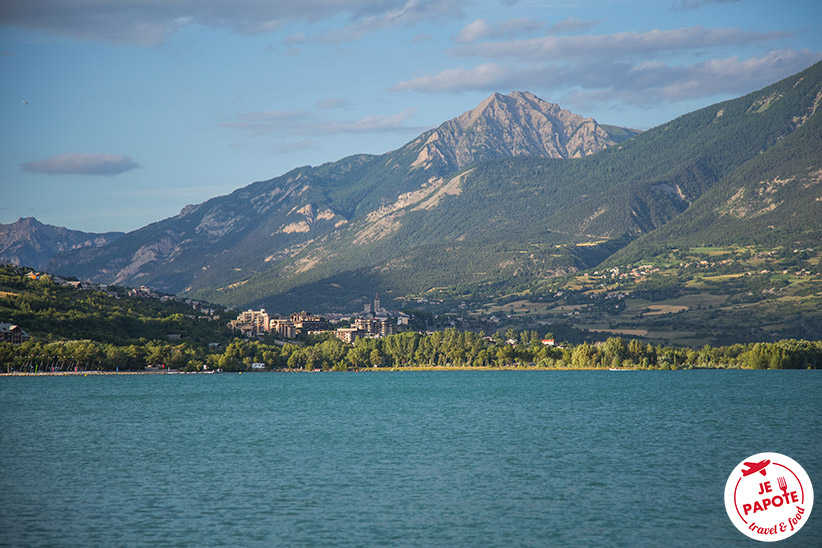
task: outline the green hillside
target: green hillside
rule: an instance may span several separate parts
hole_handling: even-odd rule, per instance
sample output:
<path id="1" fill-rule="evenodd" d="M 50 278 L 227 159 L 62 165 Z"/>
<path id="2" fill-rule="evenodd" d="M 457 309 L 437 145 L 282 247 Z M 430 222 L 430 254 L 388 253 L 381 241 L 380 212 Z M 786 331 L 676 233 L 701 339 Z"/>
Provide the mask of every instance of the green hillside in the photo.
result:
<path id="1" fill-rule="evenodd" d="M 32 269 L 0 264 L 0 321 L 17 324 L 36 340 L 43 342 L 66 340 L 89 340 L 120 345 L 145 343 L 149 341 L 169 341 L 169 335 L 179 335 L 179 342 L 204 346 L 212 342 L 227 342 L 232 336 L 225 326 L 225 310 L 219 307 L 215 310 L 212 305 L 199 306 L 179 300 L 131 296 L 125 288 L 111 286 L 105 289 L 78 289 L 56 283 L 50 276 L 44 275 L 38 279 L 29 279 L 26 275 Z"/>
<path id="2" fill-rule="evenodd" d="M 822 241 L 822 122 L 821 116 L 812 116 L 805 124 L 772 147 L 743 165 L 707 192 L 686 211 L 666 225 L 634 242 L 608 261 L 613 264 L 635 261 L 652 256 L 664 248 L 728 245 L 786 246 L 799 247 L 814 246 Z"/>
<path id="3" fill-rule="evenodd" d="M 125 371 L 251 371 L 262 364 L 263 369 L 333 370 L 337 371 L 401 367 L 424 368 L 540 368 L 566 369 L 614 367 L 652 369 L 739 367 L 764 369 L 817 368 L 822 364 L 822 342 L 783 340 L 770 344 L 736 344 L 719 347 L 686 348 L 646 344 L 634 338 L 609 337 L 600 345 L 582 344 L 556 346 L 544 345 L 538 331 L 507 329 L 488 337 L 451 328 L 426 334 L 409 331 L 379 339 L 361 338 L 348 345 L 329 334 L 310 336 L 298 343 L 273 344 L 271 340 L 240 340 L 227 332 L 218 316 L 226 311 L 198 310 L 187 302 L 130 296 L 124 288 L 78 289 L 60 284 L 46 274 L 35 280 L 26 276 L 30 269 L 4 265 L 0 266 L 0 319 L 21 325 L 33 338 L 21 344 L 0 343 L 0 373 L 19 374 Z"/>
<path id="4" fill-rule="evenodd" d="M 477 164 L 443 180 L 443 188 L 454 187 L 433 205 L 425 208 L 426 199 L 384 202 L 381 210 L 314 240 L 297 254 L 259 273 L 243 276 L 234 287 L 195 286 L 193 294 L 224 302 L 248 302 L 274 309 L 304 305 L 344 309 L 377 288 L 395 299 L 445 292 L 468 299 L 482 299 L 520 291 L 546 278 L 595 267 L 632 240 L 637 241 L 605 264 L 628 263 L 644 257 L 659 242 L 666 242 L 677 232 L 688 246 L 709 242 L 699 234 L 708 234 L 715 245 L 743 242 L 733 234 L 753 236 L 745 210 L 755 205 L 727 205 L 743 186 L 797 176 L 796 183 L 775 185 L 779 207 L 764 212 L 754 220 L 771 242 L 812 241 L 818 233 L 818 187 L 813 184 L 822 145 L 817 108 L 822 84 L 822 63 L 804 72 L 749 95 L 690 113 L 612 148 L 581 159 L 514 158 Z M 711 208 L 723 205 L 734 210 L 723 216 L 714 215 Z M 777 202 L 763 203 L 759 211 Z M 743 192 L 738 200 L 749 200 Z"/>
<path id="5" fill-rule="evenodd" d="M 453 314 L 449 322 L 490 332 L 511 325 L 522 330 L 539 323 L 575 339 L 604 339 L 613 335 L 637 336 L 655 342 L 693 345 L 822 336 L 819 264 L 822 211 L 820 207 L 822 62 L 754 93 L 695 111 L 640 134 L 587 122 L 593 134 L 609 138 L 609 147 L 583 158 L 519 156 L 493 159 L 524 144 L 506 138 L 505 123 L 532 133 L 529 145 L 551 141 L 519 116 L 539 100 L 532 96 L 492 96 L 483 104 L 516 105 L 494 119 L 479 107 L 382 156 L 358 155 L 315 167 L 304 167 L 183 210 L 179 215 L 137 230 L 102 248 L 79 250 L 56 257 L 50 266 L 55 272 L 111 283 L 148 286 L 202 300 L 285 313 L 303 309 L 346 312 L 360 309 L 378 290 L 387 306 Z"/>
<path id="6" fill-rule="evenodd" d="M 301 167 L 274 179 L 258 182 L 198 205 L 185 207 L 178 215 L 127 234 L 121 240 L 97 250 L 81 250 L 57 255 L 48 266 L 49 270 L 100 282 L 132 285 L 145 284 L 163 291 L 201 296 L 209 293 L 218 302 L 238 304 L 251 301 L 236 290 L 247 284 L 265 298 L 279 292 L 281 278 L 293 278 L 282 288 L 321 279 L 320 270 L 303 277 L 303 273 L 331 261 L 308 259 L 308 266 L 294 266 L 301 261 L 300 252 L 323 255 L 323 245 L 344 245 L 349 252 L 326 270 L 329 276 L 349 271 L 359 273 L 392 254 L 378 251 L 386 234 L 381 225 L 400 226 L 383 213 L 412 196 L 436 193 L 462 166 L 493 158 L 530 155 L 564 158 L 595 152 L 633 135 L 635 131 L 609 126 L 607 132 L 593 120 L 569 112 L 527 93 L 515 92 L 510 95 L 493 94 L 474 109 L 423 134 L 397 150 L 379 156 L 357 155 L 316 167 Z M 432 203 L 422 208 L 432 210 L 442 200 L 431 195 Z M 412 238 L 403 250 L 417 247 Z"/>

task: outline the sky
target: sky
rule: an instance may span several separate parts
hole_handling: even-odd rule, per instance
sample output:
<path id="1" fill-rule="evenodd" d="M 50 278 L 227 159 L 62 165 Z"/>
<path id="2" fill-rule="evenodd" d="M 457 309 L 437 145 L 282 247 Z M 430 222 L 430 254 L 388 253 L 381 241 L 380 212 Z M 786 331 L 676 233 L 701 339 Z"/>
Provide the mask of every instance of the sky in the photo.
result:
<path id="1" fill-rule="evenodd" d="M 43 222 L 89 232 L 129 231 L 177 214 L 182 208 L 306 165 L 318 165 L 357 153 L 381 154 L 398 148 L 421 133 L 472 108 L 494 92 L 528 91 L 600 123 L 647 129 L 704 106 L 746 94 L 795 73 L 822 59 L 822 3 L 817 0 L 489 0 L 2 0 L 0 14 L 0 224 L 32 216 Z"/>

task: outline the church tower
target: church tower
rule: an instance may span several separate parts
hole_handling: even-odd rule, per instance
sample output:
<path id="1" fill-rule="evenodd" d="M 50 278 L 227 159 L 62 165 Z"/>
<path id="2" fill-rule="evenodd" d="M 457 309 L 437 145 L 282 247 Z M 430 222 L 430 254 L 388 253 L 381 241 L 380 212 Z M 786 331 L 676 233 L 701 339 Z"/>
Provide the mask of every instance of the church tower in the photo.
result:
<path id="1" fill-rule="evenodd" d="M 374 311 L 375 313 L 381 308 L 380 304 L 379 293 L 377 292 L 375 296 L 374 303 Z"/>

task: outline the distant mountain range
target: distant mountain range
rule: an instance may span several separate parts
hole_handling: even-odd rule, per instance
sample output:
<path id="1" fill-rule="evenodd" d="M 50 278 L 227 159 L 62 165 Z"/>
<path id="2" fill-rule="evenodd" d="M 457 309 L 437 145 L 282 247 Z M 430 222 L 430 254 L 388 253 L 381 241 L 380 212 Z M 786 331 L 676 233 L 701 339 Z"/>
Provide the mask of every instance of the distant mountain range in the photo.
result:
<path id="1" fill-rule="evenodd" d="M 278 178 L 256 183 L 224 196 L 185 209 L 178 215 L 130 233 L 118 243 L 99 252 L 89 249 L 56 257 L 49 267 L 61 272 L 72 272 L 83 278 L 132 285 L 146 284 L 169 292 L 236 286 L 251 274 L 287 266 L 294 256 L 320 239 L 336 233 L 354 234 L 357 247 L 368 248 L 375 239 L 372 233 L 382 233 L 385 206 L 400 201 L 418 202 L 425 196 L 428 209 L 449 193 L 446 177 L 475 162 L 514 156 L 538 156 L 552 158 L 580 157 L 614 145 L 639 132 L 612 126 L 602 127 L 592 118 L 584 118 L 527 93 L 516 92 L 508 96 L 495 93 L 476 108 L 420 136 L 398 150 L 380 156 L 358 155 L 314 168 L 300 168 Z"/>
<path id="2" fill-rule="evenodd" d="M 358 155 L 316 167 L 304 167 L 183 210 L 179 215 L 141 228 L 101 247 L 87 247 L 57 254 L 46 267 L 54 271 L 102 282 L 148 286 L 222 303 L 287 311 L 297 308 L 350 309 L 379 289 L 384 300 L 420 298 L 441 287 L 466 296 L 505 294 L 528 282 L 609 262 L 637 260 L 673 244 L 696 245 L 766 242 L 770 245 L 818 244 L 822 239 L 822 148 L 820 106 L 822 99 L 822 63 L 762 90 L 691 113 L 643 133 L 604 125 L 563 110 L 528 93 L 494 94 L 476 108 L 421 135 L 398 150 L 380 156 Z"/>
<path id="3" fill-rule="evenodd" d="M 27 217 L 10 224 L 0 224 L 0 261 L 42 269 L 50 258 L 58 253 L 75 249 L 87 247 L 100 247 L 112 242 L 125 234 L 120 232 L 111 232 L 102 234 L 88 233 L 51 225 L 44 224 L 31 217 Z"/>

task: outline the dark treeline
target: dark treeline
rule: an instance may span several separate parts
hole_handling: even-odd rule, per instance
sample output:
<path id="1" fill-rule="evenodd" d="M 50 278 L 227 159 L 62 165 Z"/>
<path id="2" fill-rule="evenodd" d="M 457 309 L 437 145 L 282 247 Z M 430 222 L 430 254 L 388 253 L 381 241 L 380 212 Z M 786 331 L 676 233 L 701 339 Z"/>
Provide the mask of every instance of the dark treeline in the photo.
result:
<path id="1" fill-rule="evenodd" d="M 408 332 L 379 339 L 358 339 L 353 345 L 344 343 L 329 335 L 311 338 L 302 345 L 292 344 L 278 345 L 235 339 L 223 348 L 152 341 L 121 346 L 111 343 L 84 341 L 29 342 L 19 345 L 0 343 L 0 362 L 3 372 L 35 372 L 87 370 L 111 371 L 142 370 L 149 366 L 188 371 L 216 370 L 231 371 L 250 371 L 254 363 L 263 364 L 267 370 L 354 370 L 371 368 L 416 367 L 449 367 L 472 368 L 495 367 L 532 367 L 568 369 L 593 368 L 683 369 L 690 368 L 816 369 L 822 367 L 822 341 L 786 340 L 773 343 L 757 343 L 695 349 L 654 345 L 615 337 L 602 343 L 557 347 L 543 345 L 535 331 L 514 332 L 486 337 L 481 334 L 449 329 L 427 334 Z"/>

